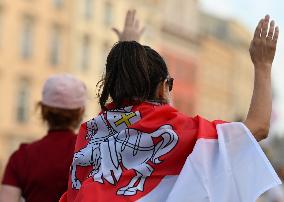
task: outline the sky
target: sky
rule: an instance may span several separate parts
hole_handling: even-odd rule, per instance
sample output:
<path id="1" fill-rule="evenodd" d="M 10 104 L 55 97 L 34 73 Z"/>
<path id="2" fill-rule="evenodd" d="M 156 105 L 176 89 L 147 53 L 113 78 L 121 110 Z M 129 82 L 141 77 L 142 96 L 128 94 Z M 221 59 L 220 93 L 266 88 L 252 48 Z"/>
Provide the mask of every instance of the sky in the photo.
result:
<path id="1" fill-rule="evenodd" d="M 256 25 L 261 18 L 267 14 L 269 14 L 276 22 L 280 29 L 280 35 L 278 43 L 277 51 L 272 72 L 273 78 L 273 87 L 275 91 L 274 109 L 276 116 L 277 121 L 274 125 L 274 130 L 279 133 L 284 133 L 284 2 L 283 0 L 200 0 L 200 4 L 202 9 L 208 12 L 218 16 L 227 18 L 231 18 L 235 19 L 246 26 L 253 33 Z M 282 29 L 283 33 L 281 33 Z"/>

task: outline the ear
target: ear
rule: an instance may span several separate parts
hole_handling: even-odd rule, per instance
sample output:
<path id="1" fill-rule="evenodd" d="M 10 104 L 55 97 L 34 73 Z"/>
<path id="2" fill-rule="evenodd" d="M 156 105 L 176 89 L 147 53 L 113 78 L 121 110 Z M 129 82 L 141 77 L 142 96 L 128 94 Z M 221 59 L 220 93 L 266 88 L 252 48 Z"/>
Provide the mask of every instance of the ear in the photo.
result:
<path id="1" fill-rule="evenodd" d="M 156 93 L 156 98 L 160 99 L 164 99 L 166 97 L 165 94 L 165 86 L 166 88 L 165 82 L 160 82 L 157 88 Z"/>

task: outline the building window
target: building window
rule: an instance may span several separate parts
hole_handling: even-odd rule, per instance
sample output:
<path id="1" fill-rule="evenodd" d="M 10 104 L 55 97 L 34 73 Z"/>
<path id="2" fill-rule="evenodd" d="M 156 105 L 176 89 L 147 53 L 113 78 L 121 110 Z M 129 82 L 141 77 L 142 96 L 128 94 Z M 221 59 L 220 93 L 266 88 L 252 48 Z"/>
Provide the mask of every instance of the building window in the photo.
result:
<path id="1" fill-rule="evenodd" d="M 84 3 L 83 8 L 83 14 L 85 19 L 88 20 L 92 19 L 93 15 L 93 8 L 94 0 L 83 0 L 83 5 Z"/>
<path id="2" fill-rule="evenodd" d="M 81 69 L 84 70 L 88 69 L 90 65 L 91 53 L 91 40 L 89 35 L 85 35 L 82 39 L 81 44 L 80 63 L 80 65 L 79 63 Z"/>
<path id="3" fill-rule="evenodd" d="M 51 0 L 53 1 L 53 5 L 57 8 L 62 8 L 64 3 L 64 0 Z"/>
<path id="4" fill-rule="evenodd" d="M 105 4 L 104 19 L 104 23 L 106 26 L 110 26 L 112 24 L 113 16 L 113 8 L 111 3 L 110 2 L 106 2 Z"/>
<path id="5" fill-rule="evenodd" d="M 29 101 L 29 85 L 28 81 L 23 79 L 23 80 L 20 81 L 19 88 L 17 94 L 17 113 L 16 111 L 17 121 L 20 123 L 26 123 L 28 120 Z"/>
<path id="6" fill-rule="evenodd" d="M 22 58 L 26 59 L 31 58 L 33 51 L 33 38 L 34 26 L 34 22 L 33 18 L 29 16 L 25 16 L 23 19 L 22 29 L 20 38 L 21 50 L 21 54 Z"/>
<path id="7" fill-rule="evenodd" d="M 57 25 L 54 25 L 51 30 L 50 48 L 50 59 L 49 57 L 50 63 L 53 67 L 54 66 L 58 65 L 60 62 L 60 57 L 61 39 L 61 27 Z"/>

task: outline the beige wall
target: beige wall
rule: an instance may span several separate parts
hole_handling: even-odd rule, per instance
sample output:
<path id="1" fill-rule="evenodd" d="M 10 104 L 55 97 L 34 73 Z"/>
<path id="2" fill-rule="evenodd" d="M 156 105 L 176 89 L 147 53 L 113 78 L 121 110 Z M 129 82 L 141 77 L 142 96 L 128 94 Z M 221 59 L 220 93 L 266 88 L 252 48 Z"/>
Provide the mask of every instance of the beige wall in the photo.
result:
<path id="1" fill-rule="evenodd" d="M 200 55 L 199 57 L 200 65 L 198 83 L 199 92 L 197 104 L 197 112 L 210 119 L 221 119 L 229 121 L 233 121 L 240 118 L 245 118 L 248 111 L 249 106 L 252 93 L 253 83 L 253 68 L 248 51 L 249 47 L 249 40 L 251 36 L 246 29 L 236 22 L 222 19 L 218 19 L 212 16 L 203 17 L 203 31 L 201 39 Z M 223 25 L 224 34 L 218 35 L 220 30 L 215 31 L 220 23 Z M 216 27 L 211 27 L 213 23 Z"/>
<path id="2" fill-rule="evenodd" d="M 199 31 L 199 16 L 198 1 L 196 0 L 174 0 L 176 1 L 168 0 L 164 0 L 162 5 L 163 19 L 164 23 L 180 32 L 185 32 L 193 36 L 198 35 Z"/>

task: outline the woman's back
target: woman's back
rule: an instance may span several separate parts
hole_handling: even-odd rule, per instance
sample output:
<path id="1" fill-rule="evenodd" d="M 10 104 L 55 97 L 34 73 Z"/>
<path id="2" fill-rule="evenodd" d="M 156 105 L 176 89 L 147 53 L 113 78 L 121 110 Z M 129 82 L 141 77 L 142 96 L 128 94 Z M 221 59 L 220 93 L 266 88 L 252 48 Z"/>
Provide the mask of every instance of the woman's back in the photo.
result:
<path id="1" fill-rule="evenodd" d="M 191 153 L 199 135 L 205 134 L 202 130 L 206 130 L 206 138 L 216 138 L 217 134 L 215 128 L 215 124 L 221 122 L 210 122 L 205 120 L 200 117 L 190 118 L 180 113 L 169 105 L 163 105 L 155 103 L 144 102 L 137 105 L 103 111 L 100 115 L 82 125 L 80 131 L 75 150 L 74 159 L 71 169 L 71 180 L 68 195 L 68 201 L 80 200 L 95 201 L 125 201 L 128 197 L 131 201 L 141 198 L 146 195 L 154 189 L 158 187 L 162 180 L 167 180 L 170 176 L 168 187 L 172 187 L 186 160 L 187 156 Z M 97 192 L 94 196 L 93 192 Z"/>

